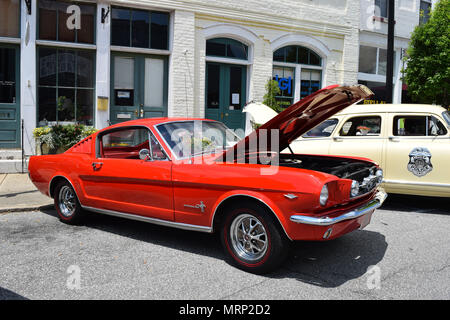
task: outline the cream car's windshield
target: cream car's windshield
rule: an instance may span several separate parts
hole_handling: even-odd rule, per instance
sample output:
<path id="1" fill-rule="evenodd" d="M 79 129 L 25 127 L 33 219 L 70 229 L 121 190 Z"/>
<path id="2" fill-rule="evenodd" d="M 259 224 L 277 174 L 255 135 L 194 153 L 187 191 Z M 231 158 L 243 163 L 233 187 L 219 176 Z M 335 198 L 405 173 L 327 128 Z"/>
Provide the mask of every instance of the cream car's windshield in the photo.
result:
<path id="1" fill-rule="evenodd" d="M 219 122 L 196 120 L 190 121 L 177 121 L 165 123 L 155 126 L 168 146 L 177 158 L 185 158 L 196 155 L 215 152 L 219 150 L 223 150 L 233 146 L 241 139 L 232 131 L 223 124 Z"/>

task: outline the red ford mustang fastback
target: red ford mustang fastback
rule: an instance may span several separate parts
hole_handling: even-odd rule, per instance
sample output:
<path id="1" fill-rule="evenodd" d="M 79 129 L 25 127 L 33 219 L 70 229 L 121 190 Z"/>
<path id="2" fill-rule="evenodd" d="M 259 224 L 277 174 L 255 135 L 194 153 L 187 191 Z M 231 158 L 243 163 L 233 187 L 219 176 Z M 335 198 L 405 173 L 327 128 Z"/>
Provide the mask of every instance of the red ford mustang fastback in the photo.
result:
<path id="1" fill-rule="evenodd" d="M 349 105 L 372 96 L 372 92 L 364 86 L 331 86 L 317 92 L 291 106 L 244 139 L 240 139 L 220 122 L 204 119 L 176 119 L 166 118 L 134 120 L 114 125 L 99 131 L 78 143 L 63 154 L 31 157 L 29 164 L 30 178 L 42 193 L 54 198 L 55 207 L 61 221 L 71 224 L 79 223 L 87 211 L 95 212 L 184 229 L 207 232 L 220 232 L 223 246 L 229 261 L 248 272 L 263 273 L 272 270 L 280 264 L 287 255 L 290 242 L 296 240 L 330 240 L 367 225 L 374 210 L 383 204 L 386 194 L 378 187 L 384 174 L 377 164 L 367 159 L 282 153 L 292 141 L 318 124 Z"/>

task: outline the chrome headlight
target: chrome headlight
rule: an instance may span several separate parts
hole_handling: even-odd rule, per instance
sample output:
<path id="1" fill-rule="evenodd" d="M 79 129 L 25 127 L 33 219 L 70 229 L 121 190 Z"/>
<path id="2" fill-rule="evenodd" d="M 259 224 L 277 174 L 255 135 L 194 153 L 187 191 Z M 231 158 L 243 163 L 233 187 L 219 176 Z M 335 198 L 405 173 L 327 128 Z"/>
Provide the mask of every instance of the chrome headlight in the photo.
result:
<path id="1" fill-rule="evenodd" d="M 320 194 L 320 198 L 319 199 L 320 205 L 325 206 L 328 200 L 329 194 L 327 185 L 325 184 L 322 189 Z"/>
<path id="2" fill-rule="evenodd" d="M 354 180 L 352 182 L 351 188 L 350 195 L 352 198 L 357 196 L 359 193 L 359 186 L 360 188 L 358 181 Z"/>
<path id="3" fill-rule="evenodd" d="M 376 174 L 377 182 L 378 184 L 382 183 L 383 179 L 383 170 L 381 169 L 379 169 L 377 170 L 375 176 Z"/>

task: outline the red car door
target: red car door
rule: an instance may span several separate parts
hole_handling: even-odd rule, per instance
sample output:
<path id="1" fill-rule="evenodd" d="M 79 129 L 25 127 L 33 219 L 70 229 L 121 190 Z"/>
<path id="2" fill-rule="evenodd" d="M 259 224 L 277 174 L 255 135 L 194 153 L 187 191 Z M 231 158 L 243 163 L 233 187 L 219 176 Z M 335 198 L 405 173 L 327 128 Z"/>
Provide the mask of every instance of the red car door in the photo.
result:
<path id="1" fill-rule="evenodd" d="M 144 127 L 126 127 L 103 132 L 97 139 L 96 155 L 83 176 L 79 176 L 84 188 L 86 199 L 90 207 L 120 212 L 173 221 L 174 219 L 172 181 L 171 179 L 172 163 L 150 131 Z M 139 153 L 143 148 L 152 151 L 147 159 L 139 159 Z"/>

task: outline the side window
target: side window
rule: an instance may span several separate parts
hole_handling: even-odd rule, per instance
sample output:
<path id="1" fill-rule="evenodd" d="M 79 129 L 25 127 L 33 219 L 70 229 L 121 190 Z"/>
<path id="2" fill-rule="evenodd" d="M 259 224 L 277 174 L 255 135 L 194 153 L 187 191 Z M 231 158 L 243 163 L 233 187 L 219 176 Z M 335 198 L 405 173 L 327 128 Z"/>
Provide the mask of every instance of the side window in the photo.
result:
<path id="1" fill-rule="evenodd" d="M 328 119 L 323 122 L 311 130 L 306 133 L 301 137 L 305 138 L 309 138 L 316 137 L 314 138 L 321 137 L 328 137 L 331 135 L 335 128 L 338 123 L 338 119 Z"/>
<path id="2" fill-rule="evenodd" d="M 339 133 L 340 136 L 376 136 L 380 135 L 381 131 L 381 116 L 361 116 L 359 117 L 355 117 L 351 118 L 344 123 Z"/>
<path id="3" fill-rule="evenodd" d="M 130 129 L 116 130 L 102 135 L 100 139 L 100 156 L 104 158 L 139 159 L 139 151 L 142 149 L 150 149 L 149 142 L 149 130 L 145 128 L 132 128 Z"/>
<path id="4" fill-rule="evenodd" d="M 447 131 L 444 125 L 436 117 L 430 116 L 394 116 L 393 133 L 394 136 L 431 136 L 446 135 Z"/>

